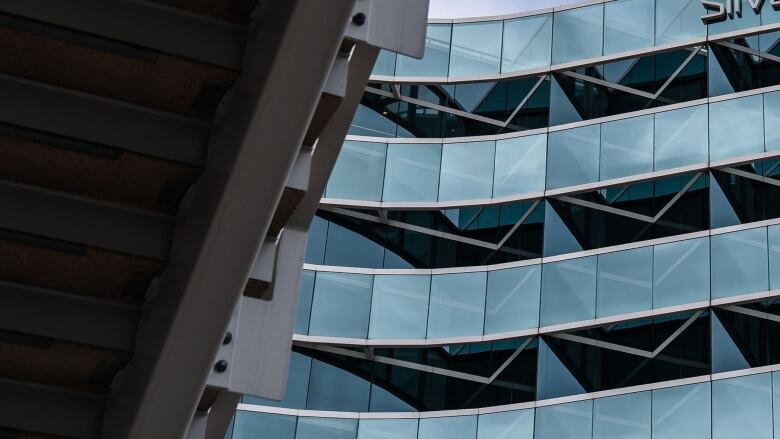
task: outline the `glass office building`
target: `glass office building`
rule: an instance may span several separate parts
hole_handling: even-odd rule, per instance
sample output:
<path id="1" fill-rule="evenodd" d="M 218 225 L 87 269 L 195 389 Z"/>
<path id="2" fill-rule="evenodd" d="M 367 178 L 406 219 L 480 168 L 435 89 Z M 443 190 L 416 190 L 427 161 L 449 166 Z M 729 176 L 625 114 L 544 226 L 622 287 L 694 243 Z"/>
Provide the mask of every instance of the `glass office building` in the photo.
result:
<path id="1" fill-rule="evenodd" d="M 286 398 L 280 402 L 244 397 L 234 420 L 232 438 L 317 439 L 641 439 L 780 438 L 780 181 L 780 8 L 767 1 L 754 9 L 748 1 L 723 1 L 733 13 L 707 24 L 700 18 L 708 12 L 699 0 L 602 0 L 513 16 L 430 22 L 424 60 L 381 53 L 309 234 Z"/>

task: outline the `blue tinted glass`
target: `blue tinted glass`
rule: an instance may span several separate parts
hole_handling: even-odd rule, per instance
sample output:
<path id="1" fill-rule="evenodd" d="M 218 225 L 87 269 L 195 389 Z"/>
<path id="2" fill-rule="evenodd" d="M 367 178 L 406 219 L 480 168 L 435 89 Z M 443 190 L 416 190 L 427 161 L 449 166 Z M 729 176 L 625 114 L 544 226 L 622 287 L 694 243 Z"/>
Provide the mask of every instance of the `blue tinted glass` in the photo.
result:
<path id="1" fill-rule="evenodd" d="M 529 136 L 497 141 L 496 146 L 495 168 L 493 192 L 493 197 L 501 197 L 540 192 L 544 191 L 547 136 L 543 135 Z"/>
<path id="2" fill-rule="evenodd" d="M 288 380 L 285 395 L 282 401 L 278 401 L 245 395 L 242 398 L 242 402 L 249 404 L 300 409 L 305 409 L 308 392 L 309 380 L 312 358 L 296 352 L 291 352 L 290 364 L 288 372 Z"/>
<path id="3" fill-rule="evenodd" d="M 691 40 L 706 37 L 706 27 L 702 23 L 700 17 L 703 13 L 702 6 L 700 0 L 656 0 L 656 16 L 655 25 L 656 43 L 658 45 Z"/>
<path id="4" fill-rule="evenodd" d="M 557 356 L 542 336 L 539 340 L 537 384 L 537 392 L 536 396 L 537 400 L 541 400 L 581 394 L 586 392 L 585 388 Z"/>
<path id="5" fill-rule="evenodd" d="M 363 419 L 359 421 L 358 435 L 358 439 L 417 439 L 418 419 Z"/>
<path id="6" fill-rule="evenodd" d="M 513 72 L 549 66 L 551 60 L 552 28 L 553 18 L 552 14 L 546 14 L 504 21 L 504 28 L 502 58 L 502 72 Z"/>
<path id="7" fill-rule="evenodd" d="M 331 198 L 376 201 L 381 200 L 382 186 L 384 178 L 385 158 L 387 145 L 380 143 L 345 141 L 331 175 L 326 191 L 326 197 Z"/>
<path id="8" fill-rule="evenodd" d="M 707 120 L 708 114 L 707 105 L 699 106 L 655 114 L 654 146 L 655 162 L 654 170 L 664 170 L 688 165 L 706 163 L 709 157 L 708 146 L 708 124 Z"/>
<path id="9" fill-rule="evenodd" d="M 319 217 L 314 216 L 307 237 L 307 243 L 305 259 L 305 263 L 316 264 L 322 264 L 324 260 L 324 256 L 326 248 L 326 244 L 328 225 L 327 221 Z"/>
<path id="10" fill-rule="evenodd" d="M 476 439 L 477 416 L 454 416 L 456 417 L 432 418 L 428 418 L 420 419 L 418 439 Z"/>
<path id="11" fill-rule="evenodd" d="M 625 251 L 603 254 L 598 256 L 598 266 L 597 317 L 601 317 L 628 313 L 652 309 L 653 247 L 645 247 Z"/>
<path id="12" fill-rule="evenodd" d="M 688 303 L 692 303 L 709 300 L 710 286 L 710 260 L 709 237 L 670 243 L 655 246 L 654 250 L 653 271 L 653 308 L 660 308 Z"/>
<path id="13" fill-rule="evenodd" d="M 535 439 L 590 439 L 592 436 L 592 414 L 593 400 L 582 401 L 564 404 L 541 407 L 537 409 L 536 420 Z"/>
<path id="14" fill-rule="evenodd" d="M 265 435 L 278 439 L 295 439 L 296 418 L 293 416 L 288 416 L 245 411 L 237 411 L 235 417 L 233 435 L 233 439 L 250 439 Z"/>
<path id="15" fill-rule="evenodd" d="M 652 396 L 653 439 L 711 439 L 711 407 L 710 382 L 697 384 L 654 390 Z"/>
<path id="16" fill-rule="evenodd" d="M 533 439 L 534 429 L 534 409 L 529 409 L 489 414 L 484 414 L 479 416 L 478 425 L 478 432 L 477 439 Z"/>
<path id="17" fill-rule="evenodd" d="M 598 181 L 599 173 L 600 125 L 591 125 L 573 129 L 550 133 L 548 144 L 547 177 L 547 188 L 552 189 L 594 182 Z"/>
<path id="18" fill-rule="evenodd" d="M 764 94 L 764 119 L 765 133 L 766 151 L 775 151 L 780 150 L 780 92 L 776 92 L 772 93 Z"/>
<path id="19" fill-rule="evenodd" d="M 300 417 L 298 421 L 297 430 L 295 439 L 356 439 L 357 419 L 318 418 Z"/>
<path id="20" fill-rule="evenodd" d="M 319 272 L 316 278 L 309 333 L 313 335 L 358 338 L 366 338 L 371 302 L 372 276 L 367 275 Z"/>
<path id="21" fill-rule="evenodd" d="M 423 77 L 425 76 L 436 77 L 447 77 L 448 71 L 450 48 L 451 28 L 451 24 L 429 24 L 427 28 L 424 59 L 420 60 L 403 55 L 397 56 L 395 75 L 400 76 Z"/>
<path id="22" fill-rule="evenodd" d="M 396 275 L 377 275 L 374 279 L 369 338 L 425 338 L 430 285 L 430 276 Z"/>
<path id="23" fill-rule="evenodd" d="M 360 412 L 368 410 L 370 383 L 357 375 L 335 366 L 316 360 L 312 360 L 308 397 L 306 409 L 313 410 L 346 411 Z"/>
<path id="24" fill-rule="evenodd" d="M 605 180 L 651 172 L 653 168 L 653 116 L 638 117 L 606 123 L 602 125 L 601 142 L 600 180 Z"/>
<path id="25" fill-rule="evenodd" d="M 494 21 L 492 22 L 462 23 L 454 24 L 452 32 L 452 48 L 450 62 L 449 76 L 456 77 L 497 74 L 500 70 L 501 44 L 503 21 Z"/>
<path id="26" fill-rule="evenodd" d="M 309 318 L 310 318 L 315 276 L 315 272 L 307 270 L 303 270 L 301 280 L 298 304 L 296 314 L 296 319 L 294 329 L 294 333 L 301 334 L 308 334 Z"/>
<path id="27" fill-rule="evenodd" d="M 780 438 L 780 373 L 775 371 L 772 375 L 773 392 L 772 390 L 773 398 L 773 413 L 774 435 L 775 438 Z"/>
<path id="28" fill-rule="evenodd" d="M 476 142 L 449 144 L 443 146 L 442 158 L 441 177 L 439 188 L 439 201 L 448 201 L 482 199 L 491 198 L 495 148 L 495 142 Z"/>
<path id="29" fill-rule="evenodd" d="M 390 144 L 388 147 L 383 199 L 385 201 L 405 201 L 409 202 L 426 201 L 436 201 L 438 193 L 439 173 L 441 162 L 441 144 Z"/>
<path id="30" fill-rule="evenodd" d="M 768 228 L 769 265 L 770 283 L 770 290 L 780 289 L 780 226 L 773 226 Z"/>
<path id="31" fill-rule="evenodd" d="M 533 328 L 538 327 L 541 274 L 541 265 L 530 266 L 489 272 L 488 277 L 485 323 L 485 334 L 492 334 Z"/>
<path id="32" fill-rule="evenodd" d="M 482 334 L 483 328 L 486 282 L 486 272 L 478 272 L 470 273 L 439 275 L 432 276 L 430 306 L 428 321 L 428 338 L 452 337 Z"/>
<path id="33" fill-rule="evenodd" d="M 712 439 L 769 439 L 773 438 L 771 379 L 771 374 L 761 374 L 716 381 L 712 381 Z"/>
<path id="34" fill-rule="evenodd" d="M 324 260 L 325 265 L 370 268 L 382 267 L 384 252 L 384 248 L 375 242 L 359 233 L 346 228 L 332 222 L 328 227 L 328 238 Z"/>
<path id="35" fill-rule="evenodd" d="M 383 49 L 382 48 L 378 56 L 371 74 L 372 75 L 393 76 L 395 72 L 396 53 Z"/>
<path id="36" fill-rule="evenodd" d="M 711 272 L 712 298 L 719 298 L 768 290 L 768 265 L 767 232 L 765 228 L 754 229 L 713 236 L 711 240 L 712 252 L 712 267 Z"/>
<path id="37" fill-rule="evenodd" d="M 603 4 L 591 6 L 556 12 L 554 19 L 553 54 L 552 52 L 553 65 L 602 56 L 603 24 Z"/>
<path id="38" fill-rule="evenodd" d="M 742 13 L 740 14 L 734 13 L 733 16 L 719 22 L 714 22 L 708 25 L 708 34 L 711 35 L 759 26 L 761 21 L 760 12 L 756 13 L 750 6 L 748 1 L 743 1 L 741 0 L 738 2 L 742 4 Z"/>
<path id="39" fill-rule="evenodd" d="M 714 103 L 710 105 L 709 123 L 710 129 L 710 160 L 717 160 L 764 152 L 763 99 L 762 95 L 755 95 L 742 98 Z"/>
<path id="40" fill-rule="evenodd" d="M 612 397 L 596 399 L 594 403 L 593 426 L 593 439 L 611 439 L 615 438 L 628 439 L 651 439 L 651 392 L 641 392 Z"/>
<path id="41" fill-rule="evenodd" d="M 654 46 L 654 22 L 653 18 L 655 6 L 654 0 L 618 0 L 605 4 L 604 17 L 604 54 L 606 55 L 629 51 Z"/>
<path id="42" fill-rule="evenodd" d="M 382 137 L 395 137 L 397 132 L 398 127 L 396 123 L 385 115 L 362 104 L 357 107 L 357 108 L 349 129 L 348 134 L 352 135 Z M 388 105 L 389 111 L 398 112 L 399 103 L 393 103 Z"/>
<path id="43" fill-rule="evenodd" d="M 590 257 L 543 264 L 541 303 L 541 325 L 545 326 L 591 319 L 595 318 L 596 294 L 596 275 L 597 257 Z"/>
<path id="44" fill-rule="evenodd" d="M 376 384 L 372 384 L 371 388 L 369 412 L 414 412 L 418 410 L 401 397 L 394 394 L 388 390 Z"/>

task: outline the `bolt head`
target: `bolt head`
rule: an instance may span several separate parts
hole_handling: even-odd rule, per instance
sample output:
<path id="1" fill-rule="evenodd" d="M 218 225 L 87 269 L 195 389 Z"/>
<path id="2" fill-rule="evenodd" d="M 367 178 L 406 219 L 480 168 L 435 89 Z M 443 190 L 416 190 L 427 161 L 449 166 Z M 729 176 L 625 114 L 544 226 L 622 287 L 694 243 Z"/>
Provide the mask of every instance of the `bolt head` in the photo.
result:
<path id="1" fill-rule="evenodd" d="M 360 12 L 359 12 L 352 17 L 352 21 L 355 25 L 360 26 L 361 26 L 365 23 L 366 19 L 366 15 L 364 13 Z"/>
<path id="2" fill-rule="evenodd" d="M 214 366 L 214 370 L 219 373 L 222 373 L 226 371 L 228 367 L 228 365 L 227 361 L 223 360 L 219 360 Z"/>

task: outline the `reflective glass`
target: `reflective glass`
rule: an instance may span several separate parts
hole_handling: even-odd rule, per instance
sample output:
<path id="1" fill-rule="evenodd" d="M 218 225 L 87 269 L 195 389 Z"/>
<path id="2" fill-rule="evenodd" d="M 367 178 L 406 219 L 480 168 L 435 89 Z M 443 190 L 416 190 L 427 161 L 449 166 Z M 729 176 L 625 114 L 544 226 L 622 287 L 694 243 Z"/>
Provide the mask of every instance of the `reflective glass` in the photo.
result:
<path id="1" fill-rule="evenodd" d="M 708 132 L 708 110 L 706 105 L 659 113 L 655 114 L 654 147 L 654 169 L 658 171 L 695 164 L 707 163 L 709 157 Z"/>
<path id="2" fill-rule="evenodd" d="M 640 392 L 612 397 L 596 399 L 594 403 L 593 426 L 593 439 L 651 439 L 651 392 Z"/>
<path id="3" fill-rule="evenodd" d="M 432 276 L 430 305 L 428 321 L 428 338 L 435 338 L 482 335 L 483 327 L 486 284 L 486 272 L 440 275 Z"/>
<path id="4" fill-rule="evenodd" d="M 387 145 L 380 143 L 345 141 L 331 175 L 326 191 L 326 197 L 330 198 L 375 201 L 381 201 L 382 187 L 384 178 L 385 158 Z"/>
<path id="5" fill-rule="evenodd" d="M 371 75 L 393 76 L 395 72 L 396 53 L 383 49 L 381 49 L 376 61 L 373 69 Z"/>
<path id="6" fill-rule="evenodd" d="M 655 40 L 658 45 L 691 40 L 706 37 L 706 27 L 702 23 L 700 17 L 703 13 L 700 0 L 656 0 Z"/>
<path id="7" fill-rule="evenodd" d="M 449 76 L 456 77 L 497 74 L 500 70 L 501 44 L 503 21 L 494 21 L 492 22 L 462 23 L 454 24 L 452 32 L 452 48 L 451 52 Z"/>
<path id="8" fill-rule="evenodd" d="M 477 439 L 533 439 L 534 429 L 534 409 L 522 410 L 480 415 L 478 422 L 478 432 Z"/>
<path id="9" fill-rule="evenodd" d="M 600 126 L 598 124 L 562 131 L 549 133 L 547 168 L 547 188 L 552 189 L 594 182 L 598 181 L 599 174 L 600 138 Z"/>
<path id="10" fill-rule="evenodd" d="M 552 14 L 545 14 L 504 21 L 504 27 L 501 72 L 513 72 L 549 66 L 551 60 L 552 28 L 553 18 Z"/>
<path id="11" fill-rule="evenodd" d="M 535 265 L 495 271 L 488 272 L 485 324 L 485 334 L 492 334 L 534 328 L 538 326 L 541 276 L 541 265 Z"/>
<path id="12" fill-rule="evenodd" d="M 711 278 L 712 290 L 712 298 L 719 298 L 768 290 L 768 265 L 767 232 L 766 228 L 758 228 L 714 236 L 711 238 L 712 254 Z"/>
<path id="13" fill-rule="evenodd" d="M 300 417 L 298 420 L 297 430 L 295 439 L 356 439 L 357 419 L 320 418 Z"/>
<path id="14" fill-rule="evenodd" d="M 768 93 L 764 95 L 764 119 L 766 151 L 775 151 L 780 150 L 780 92 L 776 92 L 772 93 Z"/>
<path id="15" fill-rule="evenodd" d="M 780 22 L 780 10 L 777 10 L 769 4 L 771 2 L 765 1 L 764 4 L 766 5 L 762 8 L 761 15 L 761 21 L 762 25 L 776 23 Z"/>
<path id="16" fill-rule="evenodd" d="M 314 216 L 307 235 L 307 243 L 305 259 L 305 263 L 316 264 L 323 264 L 326 247 L 326 243 L 328 227 L 328 221 L 325 220 L 317 216 Z"/>
<path id="17" fill-rule="evenodd" d="M 430 276 L 419 275 L 377 275 L 374 279 L 370 323 L 369 338 L 425 338 L 430 286 Z"/>
<path id="18" fill-rule="evenodd" d="M 773 405 L 773 417 L 774 433 L 774 437 L 780 439 L 780 372 L 774 372 L 772 375 L 772 381 L 773 389 L 772 393 Z"/>
<path id="19" fill-rule="evenodd" d="M 448 73 L 451 31 L 452 26 L 449 24 L 429 24 L 427 28 L 425 46 L 425 51 L 424 58 L 420 60 L 403 55 L 398 55 L 396 63 L 396 68 L 395 72 L 396 76 L 426 77 L 446 77 Z"/>
<path id="20" fill-rule="evenodd" d="M 759 26 L 761 20 L 760 13 L 756 14 L 750 6 L 748 1 L 739 0 L 742 4 L 742 13 L 740 14 L 734 13 L 733 16 L 719 22 L 713 22 L 708 25 L 708 34 L 711 35 Z M 768 1 L 764 3 L 769 3 Z"/>
<path id="21" fill-rule="evenodd" d="M 655 6 L 654 0 L 619 0 L 605 3 L 604 18 L 604 55 L 619 53 L 654 46 L 654 22 L 653 18 Z"/>
<path id="22" fill-rule="evenodd" d="M 493 198 L 540 192 L 544 191 L 547 136 L 543 135 L 529 136 L 497 141 L 496 145 L 495 168 L 493 190 Z"/>
<path id="23" fill-rule="evenodd" d="M 324 260 L 325 265 L 367 268 L 376 268 L 382 266 L 384 253 L 384 249 L 381 245 L 357 232 L 350 229 L 334 223 L 330 223 L 328 227 L 328 237 Z"/>
<path id="24" fill-rule="evenodd" d="M 712 439 L 769 439 L 773 438 L 771 379 L 771 374 L 761 374 L 716 381 L 712 381 Z"/>
<path id="25" fill-rule="evenodd" d="M 708 300 L 710 293 L 710 259 L 709 238 L 705 237 L 697 239 L 674 242 L 655 246 L 653 262 L 653 307 L 657 309 L 665 307 Z"/>
<path id="26" fill-rule="evenodd" d="M 582 394 L 587 392 L 585 388 L 586 383 L 582 383 L 578 380 L 567 366 L 562 362 L 551 348 L 549 343 L 555 341 L 546 339 L 542 336 L 539 340 L 537 381 L 536 391 L 537 389 L 536 399 L 541 400 L 561 397 Z"/>
<path id="27" fill-rule="evenodd" d="M 536 410 L 536 425 L 534 438 L 538 439 L 590 439 L 592 436 L 592 416 L 593 400 L 589 400 L 564 404 L 541 407 Z"/>
<path id="28" fill-rule="evenodd" d="M 307 403 L 306 408 L 310 410 L 323 410 L 359 412 L 368 410 L 370 383 L 365 379 L 344 369 L 318 360 L 312 360 Z"/>
<path id="29" fill-rule="evenodd" d="M 278 401 L 245 395 L 242 398 L 242 402 L 249 404 L 300 409 L 305 409 L 307 400 L 310 373 L 312 360 L 308 356 L 295 352 L 291 352 L 290 363 L 288 371 L 288 379 L 285 394 L 282 401 Z"/>
<path id="30" fill-rule="evenodd" d="M 603 41 L 603 4 L 590 6 L 567 10 L 555 13 L 552 60 L 554 65 L 601 56 Z"/>
<path id="31" fill-rule="evenodd" d="M 303 270 L 302 272 L 297 309 L 296 314 L 296 319 L 294 329 L 294 333 L 301 334 L 308 334 L 309 321 L 313 296 L 313 292 L 315 279 L 315 271 Z"/>
<path id="32" fill-rule="evenodd" d="M 363 419 L 359 423 L 358 434 L 357 439 L 417 439 L 418 419 Z"/>
<path id="33" fill-rule="evenodd" d="M 337 273 L 319 272 L 316 278 L 309 333 L 312 335 L 359 338 L 366 338 L 371 302 L 372 276 L 368 275 Z"/>
<path id="34" fill-rule="evenodd" d="M 453 416 L 455 417 L 429 418 L 420 419 L 418 439 L 475 439 L 477 426 L 477 416 Z"/>
<path id="35" fill-rule="evenodd" d="M 443 145 L 441 177 L 439 188 L 439 201 L 451 201 L 481 199 L 491 198 L 494 163 L 495 141 L 475 142 L 448 144 Z"/>
<path id="36" fill-rule="evenodd" d="M 383 201 L 401 201 L 412 202 L 437 200 L 439 179 L 439 172 L 441 164 L 441 144 L 391 144 L 388 146 Z"/>
<path id="37" fill-rule="evenodd" d="M 398 129 L 396 122 L 368 106 L 361 104 L 357 108 L 349 129 L 348 134 L 355 135 L 383 137 L 395 137 Z M 399 103 L 395 102 L 388 105 L 382 110 L 383 112 L 394 113 L 398 112 Z M 403 137 L 400 133 L 398 137 Z"/>
<path id="38" fill-rule="evenodd" d="M 596 296 L 596 277 L 597 257 L 590 257 L 543 264 L 541 303 L 541 325 L 545 326 L 591 319 L 595 318 Z"/>
<path id="39" fill-rule="evenodd" d="M 652 309 L 653 247 L 645 247 L 625 251 L 603 254 L 598 256 L 598 275 L 597 308 L 596 317 L 601 317 L 628 313 Z"/>
<path id="40" fill-rule="evenodd" d="M 780 289 L 780 226 L 773 226 L 768 228 L 769 265 L 770 285 L 769 289 L 772 290 Z"/>
<path id="41" fill-rule="evenodd" d="M 606 123 L 601 125 L 601 141 L 600 179 L 605 180 L 652 172 L 653 168 L 653 116 L 649 115 Z"/>
<path id="42" fill-rule="evenodd" d="M 718 102 L 711 104 L 709 117 L 710 133 L 710 160 L 717 160 L 764 152 L 763 101 L 762 95 L 755 95 L 742 98 Z"/>
<path id="43" fill-rule="evenodd" d="M 652 422 L 653 439 L 711 439 L 711 399 L 710 382 L 703 383 L 655 390 L 652 393 Z"/>
<path id="44" fill-rule="evenodd" d="M 236 411 L 233 434 L 233 438 L 238 439 L 250 439 L 264 435 L 278 439 L 295 439 L 296 417 L 247 411 Z"/>

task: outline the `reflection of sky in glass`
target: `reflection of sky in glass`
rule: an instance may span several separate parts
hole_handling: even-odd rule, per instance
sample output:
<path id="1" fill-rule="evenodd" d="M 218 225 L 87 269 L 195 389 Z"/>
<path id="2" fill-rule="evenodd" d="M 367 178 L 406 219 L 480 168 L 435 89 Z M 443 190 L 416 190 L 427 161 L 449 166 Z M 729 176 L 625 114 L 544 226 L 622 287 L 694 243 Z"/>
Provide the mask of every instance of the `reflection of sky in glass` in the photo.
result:
<path id="1" fill-rule="evenodd" d="M 471 0 L 430 0 L 429 18 L 454 18 L 487 16 L 509 14 L 546 8 L 579 2 L 583 0 L 481 0 L 477 1 Z"/>

